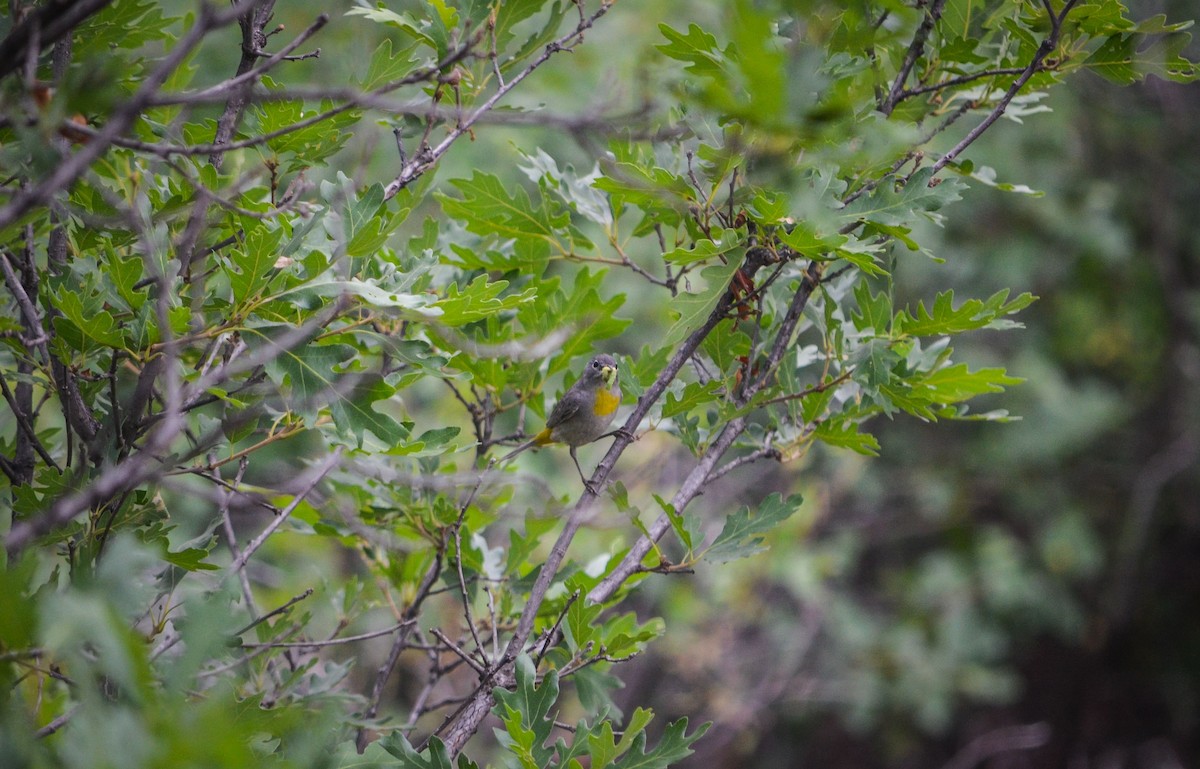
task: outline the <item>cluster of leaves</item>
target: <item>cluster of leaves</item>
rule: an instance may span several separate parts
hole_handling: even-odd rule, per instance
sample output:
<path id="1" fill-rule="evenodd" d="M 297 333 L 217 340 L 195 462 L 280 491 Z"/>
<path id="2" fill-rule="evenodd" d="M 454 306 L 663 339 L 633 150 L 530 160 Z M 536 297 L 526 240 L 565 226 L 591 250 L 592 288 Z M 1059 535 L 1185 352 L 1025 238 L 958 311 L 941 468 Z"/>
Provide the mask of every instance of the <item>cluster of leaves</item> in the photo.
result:
<path id="1" fill-rule="evenodd" d="M 0 627 L 3 736 L 28 764 L 96 765 L 123 743 L 146 746 L 130 765 L 350 762 L 382 730 L 368 758 L 377 765 L 446 767 L 494 708 L 508 762 L 533 766 L 665 766 L 685 756 L 702 732 L 676 721 L 648 748 L 649 711 L 634 710 L 618 740 L 611 669 L 663 633 L 662 623 L 612 611 L 647 574 L 752 556 L 800 499 L 764 493 L 706 538 L 694 500 L 710 482 L 755 460 L 796 460 L 817 443 L 873 455 L 881 448 L 863 425 L 876 415 L 1003 420 L 1004 412 L 968 413 L 967 401 L 1018 382 L 1000 368 L 973 369 L 952 357 L 951 336 L 1007 327 L 1032 296 L 897 301 L 889 272 L 972 179 L 994 176 L 955 159 L 974 139 L 971 132 L 930 166 L 924 155 L 967 115 L 1015 117 L 1036 109 L 1035 91 L 1084 66 L 1121 80 L 1151 72 L 1187 79 L 1195 72 L 1178 54 L 1179 25 L 1131 22 L 1117 3 L 980 7 L 960 3 L 866 6 L 728 3 L 721 39 L 697 25 L 658 28 L 656 85 L 669 98 L 626 121 L 544 117 L 609 141 L 584 174 L 540 148 L 520 151 L 518 180 L 487 170 L 435 184 L 439 159 L 488 120 L 539 121 L 538 114 L 496 107 L 509 92 L 602 30 L 610 2 L 419 3 L 410 11 L 360 7 L 338 22 L 380 39 L 350 89 L 288 83 L 286 56 L 329 22 L 323 16 L 278 55 L 245 49 L 239 75 L 202 87 L 198 62 L 235 20 L 261 46 L 270 3 L 248 1 L 178 19 L 141 0 L 99 3 L 22 77 L 6 78 L 0 161 L 10 174 L 0 209 L 0 254 L 7 292 L 1 360 L 7 405 L 0 454 L 12 510 Z M 603 485 L 638 430 L 681 450 L 688 476 L 668 498 L 657 485 L 583 493 L 551 546 L 552 513 L 573 474 L 545 482 L 495 469 L 488 456 L 538 423 L 585 356 L 604 348 L 629 350 L 620 371 L 629 418 L 592 480 Z M 392 121 L 399 157 L 349 173 L 330 171 L 374 109 Z M 644 535 L 565 558 L 590 509 L 612 501 Z M 295 577 L 307 555 L 335 550 L 355 556 L 353 576 L 328 566 L 293 594 L 252 570 L 262 560 Z M 425 679 L 405 722 L 380 707 L 400 660 Z M 382 636 L 391 640 L 376 673 L 355 680 L 343 645 Z M 551 744 L 555 709 L 582 708 L 573 738 Z M 678 564 L 649 554 L 669 530 L 685 550 Z M 653 495 L 663 513 L 647 525 L 637 502 Z M 63 128 L 76 112 L 91 123 L 81 138 Z M 41 82 L 57 81 L 48 104 L 32 97 Z M 573 700 L 559 700 L 563 680 L 574 682 Z M 304 611 L 316 583 L 323 606 Z"/>

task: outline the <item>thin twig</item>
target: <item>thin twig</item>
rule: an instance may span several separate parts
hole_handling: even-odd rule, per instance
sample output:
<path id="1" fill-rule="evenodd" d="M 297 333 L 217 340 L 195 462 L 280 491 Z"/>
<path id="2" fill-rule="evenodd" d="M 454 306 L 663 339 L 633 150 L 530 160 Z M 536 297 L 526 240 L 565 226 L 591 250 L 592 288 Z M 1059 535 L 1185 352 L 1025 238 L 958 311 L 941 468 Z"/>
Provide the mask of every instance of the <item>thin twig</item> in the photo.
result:
<path id="1" fill-rule="evenodd" d="M 279 643 L 275 642 L 255 643 L 241 643 L 241 648 L 251 649 L 264 647 L 271 648 L 296 648 L 300 649 L 321 648 L 357 642 L 391 634 L 396 632 L 416 620 L 398 623 L 390 627 L 357 635 L 331 639 L 323 641 L 293 642 Z"/>
<path id="2" fill-rule="evenodd" d="M 253 620 L 236 631 L 232 635 L 235 637 L 241 636 L 250 630 L 266 621 L 287 611 L 293 606 L 301 601 L 306 599 L 315 593 L 312 588 L 308 588 L 300 594 L 294 596 L 282 605 L 259 617 Z"/>
<path id="3" fill-rule="evenodd" d="M 480 675 L 483 676 L 487 674 L 486 668 L 476 660 L 465 650 L 446 636 L 439 628 L 433 628 L 430 632 L 448 649 L 460 658 Z"/>
<path id="4" fill-rule="evenodd" d="M 61 474 L 62 469 L 40 442 L 29 419 L 31 415 L 26 413 L 19 407 L 13 394 L 10 390 L 5 379 L 0 376 L 0 389 L 14 416 L 19 428 L 34 449 L 45 462 Z"/>
<path id="5" fill-rule="evenodd" d="M 493 665 L 488 676 L 482 677 L 475 691 L 459 710 L 448 717 L 436 733 L 445 733 L 444 741 L 451 754 L 457 753 L 476 730 L 492 706 L 491 686 L 510 684 L 513 663 L 526 646 L 539 610 L 565 556 L 570 543 L 580 527 L 589 516 L 596 499 L 595 490 L 602 486 L 621 454 L 632 441 L 637 427 L 702 342 L 726 316 L 736 299 L 736 290 L 731 284 L 725 291 L 703 323 L 684 340 L 655 380 L 644 392 L 621 430 L 616 431 L 614 441 L 577 502 L 543 564 L 503 655 Z M 718 438 L 719 452 L 687 488 L 686 497 L 688 501 L 698 493 L 716 460 L 744 429 L 746 417 L 736 419 L 722 432 L 725 442 Z M 756 271 L 766 263 L 757 252 L 752 260 L 749 253 L 740 269 L 746 278 L 752 279 Z M 629 573 L 639 564 L 642 556 L 637 556 Z M 588 597 L 598 593 L 595 587 Z M 683 504 L 675 508 L 682 511 Z"/>
<path id="6" fill-rule="evenodd" d="M 303 487 L 260 534 L 250 541 L 242 552 L 232 563 L 230 567 L 231 571 L 235 573 L 243 569 L 249 559 L 279 527 L 325 476 L 338 464 L 344 447 L 338 446 L 326 458 L 322 463 L 307 473 L 310 477 Z"/>
<path id="7" fill-rule="evenodd" d="M 382 699 L 385 685 L 396 665 L 400 654 L 406 647 L 409 631 L 416 626 L 415 620 L 441 571 L 449 539 L 449 529 L 442 531 L 441 545 L 435 551 L 434 560 L 426 571 L 412 599 L 400 618 L 405 624 L 394 640 L 387 658 L 377 671 L 369 699 L 369 704 L 363 716 L 364 721 L 376 718 Z M 368 744 L 369 736 L 366 728 L 360 728 L 356 738 L 356 748 L 361 753 Z"/>
<path id="8" fill-rule="evenodd" d="M 558 52 L 572 50 L 583 38 L 585 32 L 613 6 L 612 2 L 605 2 L 589 16 L 584 16 L 580 5 L 581 18 L 575 29 L 544 46 L 541 54 L 510 79 L 497 85 L 496 91 L 481 103 L 475 110 L 464 116 L 438 145 L 434 147 L 422 146 L 384 189 L 385 199 L 390 199 L 424 173 L 439 158 L 484 115 L 492 111 L 499 101 Z"/>
<path id="9" fill-rule="evenodd" d="M 941 16 L 946 0 L 933 0 L 926 12 L 910 44 L 900 68 L 892 84 L 887 98 L 879 107 L 881 112 L 885 115 L 890 115 L 901 98 L 905 84 L 917 60 L 924 51 L 925 44 L 931 32 Z"/>
<path id="10" fill-rule="evenodd" d="M 77 703 L 68 710 L 44 726 L 34 732 L 34 737 L 39 739 L 52 735 L 68 723 L 73 715 L 81 705 Z"/>
<path id="11" fill-rule="evenodd" d="M 955 77 L 936 83 L 905 90 L 900 96 L 898 102 L 923 94 L 939 91 L 969 83 L 979 79 L 1021 74 L 1026 67 L 1009 67 L 1007 68 L 999 68 L 971 73 Z"/>
<path id="12" fill-rule="evenodd" d="M 754 451 L 749 454 L 734 459 L 710 473 L 708 480 L 710 482 L 742 466 L 753 463 L 764 458 L 771 458 L 779 461 L 781 456 L 779 450 L 769 445 L 767 445 Z"/>
<path id="13" fill-rule="evenodd" d="M 277 52 L 263 58 L 258 65 L 225 81 L 194 93 L 195 97 L 215 96 L 220 95 L 224 98 L 228 98 L 228 91 L 243 85 L 257 82 L 260 76 L 282 61 L 287 59 L 289 54 L 314 35 L 328 23 L 330 16 L 326 13 L 320 13 L 312 24 Z"/>
<path id="14" fill-rule="evenodd" d="M 1038 72 L 1044 59 L 1057 47 L 1061 31 L 1063 21 L 1075 6 L 1079 0 L 1067 0 L 1059 14 L 1054 14 L 1051 9 L 1047 8 L 1052 30 L 1042 41 L 1030 62 L 1010 86 L 1004 95 L 988 115 L 959 142 L 932 165 L 933 174 L 938 173 L 948 164 L 954 161 L 962 152 L 979 138 L 992 124 L 1002 116 L 1011 102 L 1033 75 Z"/>
<path id="15" fill-rule="evenodd" d="M 219 498 L 219 512 L 226 536 L 226 543 L 235 561 L 241 557 L 240 551 L 230 512 L 230 505 L 233 495 L 233 491 L 220 484 L 217 491 Z M 242 569 L 238 574 L 246 607 L 253 618 L 257 616 L 248 574 Z M 241 484 L 245 472 L 248 466 L 248 458 L 243 457 L 239 464 L 233 485 L 235 487 Z M 221 478 L 219 468 L 213 468 L 213 477 L 221 484 L 225 483 Z"/>

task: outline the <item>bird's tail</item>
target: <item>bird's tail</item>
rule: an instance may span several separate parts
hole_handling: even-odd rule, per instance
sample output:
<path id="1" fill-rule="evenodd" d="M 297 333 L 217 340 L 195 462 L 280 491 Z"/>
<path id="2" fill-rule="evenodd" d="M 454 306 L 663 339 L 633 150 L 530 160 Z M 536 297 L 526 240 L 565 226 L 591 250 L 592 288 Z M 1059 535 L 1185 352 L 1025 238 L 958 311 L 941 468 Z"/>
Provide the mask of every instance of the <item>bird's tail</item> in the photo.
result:
<path id="1" fill-rule="evenodd" d="M 518 446 L 508 453 L 498 459 L 497 462 L 505 462 L 526 450 L 534 447 L 540 445 L 539 441 L 540 435 L 537 435 L 530 439 L 524 443 Z"/>
<path id="2" fill-rule="evenodd" d="M 510 452 L 499 459 L 498 462 L 504 462 L 530 448 L 539 447 L 553 442 L 550 428 L 545 428 L 525 442 L 518 446 Z"/>

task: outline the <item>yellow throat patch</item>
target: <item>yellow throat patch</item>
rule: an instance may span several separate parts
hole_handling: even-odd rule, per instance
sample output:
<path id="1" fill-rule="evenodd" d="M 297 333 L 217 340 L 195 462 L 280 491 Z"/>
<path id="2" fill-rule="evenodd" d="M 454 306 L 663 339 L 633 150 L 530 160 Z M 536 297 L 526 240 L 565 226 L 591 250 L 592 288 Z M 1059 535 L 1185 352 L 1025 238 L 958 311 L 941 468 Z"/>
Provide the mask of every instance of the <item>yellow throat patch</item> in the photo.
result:
<path id="1" fill-rule="evenodd" d="M 599 388 L 596 394 L 593 411 L 596 416 L 606 416 L 612 413 L 617 409 L 620 399 L 619 394 L 610 391 L 604 388 Z"/>

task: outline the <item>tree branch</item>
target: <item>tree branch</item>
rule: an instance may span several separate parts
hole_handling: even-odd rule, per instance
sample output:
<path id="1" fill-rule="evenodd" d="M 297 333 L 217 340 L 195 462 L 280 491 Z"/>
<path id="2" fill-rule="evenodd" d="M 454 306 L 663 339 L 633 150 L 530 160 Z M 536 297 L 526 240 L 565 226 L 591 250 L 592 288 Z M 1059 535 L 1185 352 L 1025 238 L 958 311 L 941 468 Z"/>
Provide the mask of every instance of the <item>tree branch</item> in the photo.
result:
<path id="1" fill-rule="evenodd" d="M 541 54 L 511 79 L 499 84 L 496 91 L 471 113 L 463 117 L 440 143 L 434 148 L 425 147 L 416 153 L 401 169 L 395 178 L 385 186 L 385 199 L 389 200 L 426 171 L 463 135 L 485 114 L 492 110 L 498 102 L 514 88 L 558 52 L 568 50 L 582 41 L 583 34 L 612 7 L 612 2 L 605 2 L 589 16 L 583 16 L 582 3 L 579 4 L 580 20 L 574 30 L 547 44 Z"/>
<path id="2" fill-rule="evenodd" d="M 655 380 L 640 397 L 637 405 L 615 437 L 613 444 L 598 466 L 585 490 L 573 509 L 539 572 L 518 622 L 502 656 L 481 680 L 475 692 L 459 711 L 451 715 L 438 731 L 445 731 L 445 744 L 451 754 L 456 754 L 474 733 L 494 703 L 491 692 L 492 685 L 508 686 L 512 679 L 512 665 L 529 639 L 538 612 L 565 556 L 571 540 L 589 516 L 597 496 L 591 488 L 600 488 L 622 453 L 632 440 L 633 432 L 703 341 L 727 315 L 736 300 L 736 290 L 732 281 L 703 323 L 687 337 Z M 766 249 L 751 249 L 747 254 L 745 263 L 739 270 L 750 279 L 770 258 Z M 723 452 L 744 429 L 745 417 L 726 425 L 717 441 L 725 440 Z M 688 501 L 698 493 L 704 479 L 697 475 L 691 486 L 684 482 Z M 712 468 L 710 464 L 702 474 L 705 478 Z M 719 453 L 710 460 L 715 464 Z"/>
<path id="3" fill-rule="evenodd" d="M 986 117 L 949 151 L 935 162 L 932 167 L 934 174 L 938 173 L 947 165 L 955 160 L 962 152 L 979 138 L 992 124 L 1002 116 L 1011 102 L 1034 74 L 1038 72 L 1044 59 L 1057 47 L 1061 31 L 1062 22 L 1079 0 L 1067 0 L 1060 13 L 1056 16 L 1047 8 L 1051 24 L 1051 31 L 1039 46 L 1032 60 L 1010 86 L 1003 97 Z"/>
<path id="4" fill-rule="evenodd" d="M 71 32 L 88 18 L 109 5 L 113 0 L 48 0 L 22 20 L 0 43 L 0 79 L 18 69 L 29 55 L 37 56 L 42 48 L 52 44 Z"/>
<path id="5" fill-rule="evenodd" d="M 890 115 L 899 101 L 903 98 L 904 85 L 908 78 L 917 60 L 924 51 L 925 44 L 931 31 L 940 19 L 946 0 L 933 0 L 926 13 L 911 42 L 901 66 L 893 82 L 886 100 L 879 107 L 881 112 L 885 115 Z"/>
<path id="6" fill-rule="evenodd" d="M 136 92 L 116 109 L 97 136 L 68 157 L 48 176 L 35 186 L 16 195 L 0 209 L 0 230 L 11 225 L 35 207 L 47 204 L 53 196 L 73 183 L 111 144 L 113 139 L 129 129 L 166 80 L 211 30 L 227 25 L 263 0 L 240 0 L 227 10 L 219 12 L 206 3 L 200 4 L 196 21 L 159 65 L 147 75 Z"/>
<path id="7" fill-rule="evenodd" d="M 231 91 L 222 114 L 218 120 L 213 145 L 217 148 L 209 155 L 209 163 L 218 170 L 223 166 L 224 152 L 220 149 L 230 141 L 239 124 L 247 102 L 250 89 L 258 77 L 255 65 L 259 60 L 259 53 L 266 44 L 266 37 L 263 31 L 271 17 L 275 0 L 260 0 L 253 8 L 239 18 L 242 35 L 241 55 L 236 75 L 230 82 L 234 84 L 228 87 Z"/>

